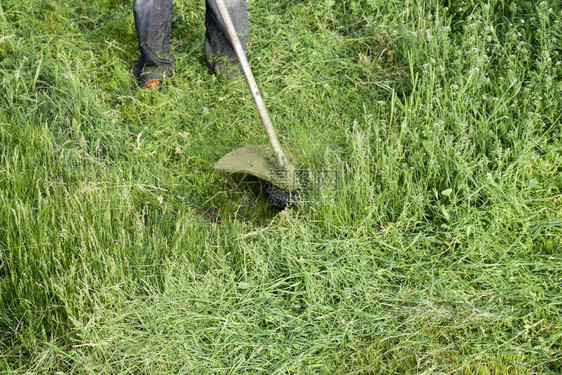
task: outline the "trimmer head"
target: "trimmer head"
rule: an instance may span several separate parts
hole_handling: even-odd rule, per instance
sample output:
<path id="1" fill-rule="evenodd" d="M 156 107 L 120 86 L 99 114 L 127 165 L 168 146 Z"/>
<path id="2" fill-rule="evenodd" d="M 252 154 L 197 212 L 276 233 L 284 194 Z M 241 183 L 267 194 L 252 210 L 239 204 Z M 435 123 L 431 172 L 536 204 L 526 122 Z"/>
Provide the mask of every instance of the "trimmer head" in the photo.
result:
<path id="1" fill-rule="evenodd" d="M 252 175 L 270 183 L 287 192 L 293 192 L 298 190 L 298 183 L 294 166 L 287 164 L 282 168 L 278 165 L 273 151 L 268 146 L 251 146 L 234 150 L 220 159 L 214 166 L 213 171 L 232 173 L 238 173 Z"/>
<path id="2" fill-rule="evenodd" d="M 295 190 L 291 191 L 284 190 L 276 186 L 268 181 L 266 190 L 267 194 L 267 204 L 271 207 L 279 210 L 283 210 L 287 208 L 292 208 L 301 200 L 300 189 Z"/>

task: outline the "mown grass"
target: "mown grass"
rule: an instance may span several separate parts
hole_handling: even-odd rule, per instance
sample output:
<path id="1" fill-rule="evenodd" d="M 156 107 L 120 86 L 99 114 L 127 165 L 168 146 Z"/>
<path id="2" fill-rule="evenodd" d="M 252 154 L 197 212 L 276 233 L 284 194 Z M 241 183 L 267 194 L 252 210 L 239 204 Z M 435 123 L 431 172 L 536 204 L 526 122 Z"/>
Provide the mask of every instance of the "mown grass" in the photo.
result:
<path id="1" fill-rule="evenodd" d="M 279 214 L 267 209 L 259 185 L 209 172 L 215 160 L 234 148 L 267 142 L 243 80 L 230 81 L 212 76 L 203 63 L 203 2 L 176 2 L 172 47 L 178 71 L 159 93 L 138 91 L 130 70 L 137 56 L 130 1 L 3 1 L 0 5 L 0 308 L 0 371 L 8 373 L 136 373 L 325 374 L 420 373 L 501 374 L 556 373 L 562 372 L 562 252 L 562 107 L 561 6 L 559 2 L 394 1 L 249 1 L 251 31 L 250 60 L 283 143 L 297 155 L 304 176 L 312 176 L 302 206 Z"/>

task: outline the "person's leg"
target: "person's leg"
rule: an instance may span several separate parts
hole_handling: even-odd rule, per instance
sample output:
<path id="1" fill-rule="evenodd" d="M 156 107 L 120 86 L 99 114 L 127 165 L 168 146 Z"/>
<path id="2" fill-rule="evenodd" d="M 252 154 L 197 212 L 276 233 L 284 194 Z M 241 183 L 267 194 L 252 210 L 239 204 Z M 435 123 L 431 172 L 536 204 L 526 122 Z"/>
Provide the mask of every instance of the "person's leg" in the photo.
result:
<path id="1" fill-rule="evenodd" d="M 242 73 L 233 48 L 228 38 L 227 32 L 221 18 L 216 5 L 215 0 L 206 0 L 206 30 L 205 49 L 207 62 L 212 71 L 224 74 L 229 78 L 234 78 Z M 249 30 L 246 0 L 225 0 L 226 5 L 229 10 L 232 20 L 244 49 L 247 50 L 246 46 L 248 39 L 248 34 Z"/>
<path id="2" fill-rule="evenodd" d="M 149 88 L 158 87 L 163 78 L 170 76 L 175 67 L 170 50 L 170 41 L 173 4 L 172 0 L 134 0 L 133 8 L 135 25 L 140 52 L 140 57 L 134 67 L 134 74 L 139 80 L 141 87 Z"/>

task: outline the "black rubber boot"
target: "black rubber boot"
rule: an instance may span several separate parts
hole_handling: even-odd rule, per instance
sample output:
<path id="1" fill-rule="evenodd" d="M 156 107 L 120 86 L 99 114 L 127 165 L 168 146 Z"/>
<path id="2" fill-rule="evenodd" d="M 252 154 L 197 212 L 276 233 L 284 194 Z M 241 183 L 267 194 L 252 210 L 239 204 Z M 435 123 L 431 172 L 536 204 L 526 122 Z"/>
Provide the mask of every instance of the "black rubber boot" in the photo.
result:
<path id="1" fill-rule="evenodd" d="M 171 32 L 173 4 L 171 0 L 134 0 L 133 8 L 136 31 L 141 55 L 134 67 L 134 74 L 139 80 L 141 87 L 148 88 L 159 87 L 163 78 L 170 76 L 175 67 L 169 45 Z M 207 62 L 212 72 L 223 74 L 228 78 L 238 77 L 242 72 L 214 0 L 206 0 L 206 30 L 205 49 Z M 245 51 L 247 43 L 249 31 L 246 0 L 225 0 L 226 4 L 239 37 Z"/>
<path id="2" fill-rule="evenodd" d="M 172 22 L 173 0 L 134 0 L 133 8 L 134 14 L 134 18 L 140 53 L 140 57 L 134 67 L 134 74 L 139 80 L 140 86 L 144 88 L 159 88 L 164 77 L 169 77 L 175 68 L 172 56 L 170 50 L 170 39 Z"/>
<path id="3" fill-rule="evenodd" d="M 242 71 L 239 64 L 233 47 L 229 40 L 228 35 L 217 8 L 215 0 L 206 0 L 206 30 L 205 49 L 207 62 L 211 70 L 216 74 L 223 74 L 228 78 L 234 78 L 242 74 Z M 244 50 L 247 51 L 247 45 L 249 29 L 246 0 L 224 0 Z"/>

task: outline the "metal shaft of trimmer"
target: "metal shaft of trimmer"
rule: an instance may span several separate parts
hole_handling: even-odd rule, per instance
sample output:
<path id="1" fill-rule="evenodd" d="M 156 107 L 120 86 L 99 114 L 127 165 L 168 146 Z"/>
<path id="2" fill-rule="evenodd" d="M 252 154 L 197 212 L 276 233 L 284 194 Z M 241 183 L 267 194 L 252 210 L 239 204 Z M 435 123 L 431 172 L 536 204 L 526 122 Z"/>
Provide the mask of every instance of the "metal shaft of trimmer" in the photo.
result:
<path id="1" fill-rule="evenodd" d="M 223 0 L 216 0 L 217 7 L 235 51 L 237 57 L 240 64 L 248 85 L 253 97 L 271 145 L 280 168 L 284 169 L 288 163 L 278 140 L 269 116 L 253 75 L 235 28 L 227 8 Z"/>

